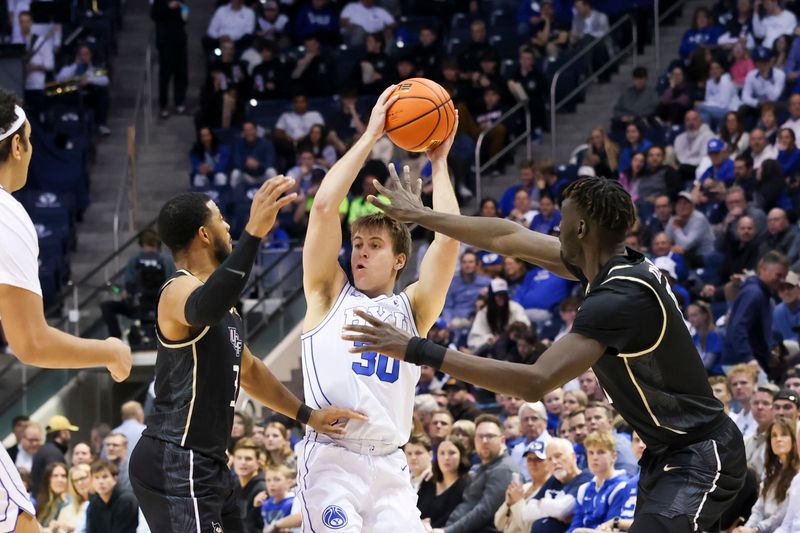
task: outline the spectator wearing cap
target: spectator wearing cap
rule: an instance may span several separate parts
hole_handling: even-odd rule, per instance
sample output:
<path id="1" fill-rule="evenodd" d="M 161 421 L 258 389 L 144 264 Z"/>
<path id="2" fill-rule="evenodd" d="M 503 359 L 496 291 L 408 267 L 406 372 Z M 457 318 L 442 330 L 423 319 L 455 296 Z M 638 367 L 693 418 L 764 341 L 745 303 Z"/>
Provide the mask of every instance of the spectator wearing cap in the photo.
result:
<path id="1" fill-rule="evenodd" d="M 263 10 L 257 18 L 257 22 L 256 33 L 261 37 L 270 41 L 276 42 L 277 41 L 282 42 L 288 45 L 287 35 L 289 28 L 289 17 L 285 14 L 280 12 L 277 0 L 268 0 L 263 3 Z"/>
<path id="2" fill-rule="evenodd" d="M 764 46 L 756 48 L 753 54 L 756 68 L 747 74 L 741 96 L 742 105 L 739 111 L 740 115 L 746 117 L 745 122 L 751 125 L 759 116 L 759 106 L 764 103 L 778 101 L 785 87 L 785 74 L 781 69 L 773 67 L 772 52 Z"/>
<path id="3" fill-rule="evenodd" d="M 521 304 L 531 322 L 543 323 L 551 319 L 554 311 L 561 300 L 569 295 L 573 286 L 573 283 L 558 276 L 543 268 L 536 266 L 528 271 L 521 284 L 514 293 L 513 300 Z"/>
<path id="4" fill-rule="evenodd" d="M 258 185 L 266 179 L 276 175 L 276 160 L 274 147 L 271 142 L 259 135 L 255 124 L 250 121 L 245 121 L 242 127 L 241 136 L 235 140 L 233 150 L 233 169 L 231 173 L 231 188 L 243 182 L 249 185 Z"/>
<path id="5" fill-rule="evenodd" d="M 333 44 L 339 42 L 339 17 L 337 9 L 331 4 L 330 0 L 311 0 L 300 9 L 295 19 L 294 35 L 297 41 L 303 41 L 308 35 L 317 35 L 321 42 L 328 44 Z"/>
<path id="6" fill-rule="evenodd" d="M 53 463 L 66 463 L 65 457 L 68 449 L 71 436 L 71 432 L 79 431 L 79 428 L 71 423 L 68 418 L 62 415 L 55 415 L 50 418 L 46 427 L 46 441 L 39 449 L 33 458 L 31 473 L 32 483 L 31 494 L 39 494 L 39 487 L 44 475 L 46 468 Z"/>
<path id="7" fill-rule="evenodd" d="M 622 130 L 625 125 L 640 120 L 646 120 L 654 115 L 658 104 L 658 97 L 654 89 L 647 86 L 648 74 L 646 67 L 639 66 L 632 70 L 632 85 L 628 86 L 619 96 L 613 108 L 612 123 L 612 129 L 616 131 Z"/>
<path id="8" fill-rule="evenodd" d="M 567 533 L 571 533 L 581 528 L 595 528 L 620 516 L 627 494 L 626 487 L 629 475 L 623 470 L 615 469 L 614 464 L 619 450 L 613 437 L 608 432 L 596 431 L 589 434 L 584 441 L 587 451 L 589 468 L 593 476 L 592 480 L 585 483 L 578 490 L 572 521 Z M 630 450 L 630 442 L 626 447 Z"/>
<path id="9" fill-rule="evenodd" d="M 477 273 L 478 267 L 478 260 L 476 252 L 469 249 L 462 254 L 460 261 L 460 270 L 453 279 L 447 294 L 442 316 L 447 322 L 450 328 L 457 329 L 468 327 L 475 312 L 475 303 L 478 297 L 490 284 L 491 279 Z"/>
<path id="10" fill-rule="evenodd" d="M 796 426 L 800 412 L 800 394 L 794 390 L 785 388 L 780 390 L 773 401 L 773 409 L 775 418 L 782 418 L 786 420 L 791 424 Z"/>
<path id="11" fill-rule="evenodd" d="M 730 366 L 756 360 L 764 373 L 770 368 L 768 364 L 772 342 L 772 296 L 784 281 L 788 272 L 788 262 L 782 254 L 773 251 L 766 254 L 759 261 L 757 275 L 747 278 L 742 284 L 739 292 L 731 308 L 723 344 L 722 364 L 725 370 Z"/>
<path id="12" fill-rule="evenodd" d="M 786 278 L 779 288 L 778 293 L 781 303 L 776 306 L 773 312 L 772 327 L 773 333 L 778 334 L 783 341 L 797 341 L 800 328 L 800 276 L 796 273 L 791 271 L 787 273 Z"/>
<path id="13" fill-rule="evenodd" d="M 696 178 L 695 171 L 707 152 L 708 142 L 715 136 L 707 124 L 703 123 L 700 114 L 692 109 L 685 113 L 684 119 L 685 131 L 676 137 L 673 146 L 674 154 L 680 166 L 679 170 L 685 181 Z"/>
<path id="14" fill-rule="evenodd" d="M 709 71 L 710 75 L 706 81 L 704 101 L 697 103 L 697 109 L 705 123 L 709 124 L 712 129 L 716 130 L 717 125 L 722 121 L 736 100 L 737 96 L 737 89 L 730 76 L 725 70 L 719 61 L 712 61 Z"/>
<path id="15" fill-rule="evenodd" d="M 551 474 L 545 451 L 545 442 L 535 441 L 527 445 L 523 454 L 526 464 L 529 481 L 524 483 L 512 479 L 506 490 L 505 500 L 495 514 L 494 521 L 495 528 L 505 533 L 530 533 L 533 522 L 532 520 L 523 520 L 522 512 L 526 505 L 544 486 Z"/>
<path id="16" fill-rule="evenodd" d="M 679 49 L 680 56 L 684 61 L 688 60 L 694 50 L 702 46 L 711 46 L 716 45 L 718 40 L 722 33 L 722 29 L 713 23 L 714 22 L 708 9 L 704 7 L 700 7 L 695 10 L 693 17 L 692 27 L 684 33 Z"/>
<path id="17" fill-rule="evenodd" d="M 754 9 L 752 21 L 753 31 L 756 38 L 763 39 L 762 46 L 768 49 L 770 49 L 777 38 L 783 35 L 793 35 L 797 25 L 797 21 L 795 15 L 788 10 L 783 9 L 779 0 L 763 0 L 763 6 L 766 14 L 762 17 L 758 9 Z"/>
<path id="18" fill-rule="evenodd" d="M 527 482 L 531 481 L 531 477 L 526 465 L 525 453 L 530 445 L 536 442 L 540 443 L 544 446 L 551 437 L 547 430 L 548 417 L 546 409 L 542 401 L 536 402 L 527 402 L 522 404 L 519 409 L 518 413 L 523 440 L 512 449 L 510 454 L 523 478 Z"/>
<path id="19" fill-rule="evenodd" d="M 533 217 L 529 229 L 547 235 L 553 234 L 555 228 L 559 226 L 561 221 L 561 214 L 556 205 L 554 199 L 547 194 L 542 194 L 539 201 L 539 213 Z"/>
<path id="20" fill-rule="evenodd" d="M 204 43 L 208 53 L 214 46 L 228 40 L 233 41 L 239 50 L 243 50 L 249 44 L 256 26 L 256 16 L 254 11 L 249 7 L 245 5 L 243 0 L 232 0 L 217 8 L 208 26 L 207 33 Z"/>
<path id="21" fill-rule="evenodd" d="M 340 25 L 343 38 L 348 45 L 360 45 L 364 43 L 366 35 L 383 32 L 388 39 L 392 37 L 392 30 L 395 25 L 395 19 L 385 8 L 376 5 L 376 0 L 358 0 L 348 3 L 340 14 Z"/>
<path id="22" fill-rule="evenodd" d="M 533 522 L 532 531 L 546 533 L 562 533 L 567 529 L 575 507 L 578 490 L 585 483 L 591 480 L 591 472 L 582 472 L 577 463 L 576 456 L 571 443 L 565 439 L 554 438 L 549 440 L 545 447 L 547 462 L 550 467 L 551 475 L 537 494 L 526 503 L 522 513 L 523 520 Z"/>
<path id="23" fill-rule="evenodd" d="M 679 284 L 677 277 L 677 266 L 674 260 L 666 256 L 658 257 L 653 260 L 654 265 L 665 275 L 668 283 L 676 298 L 678 304 L 681 310 L 685 310 L 686 305 L 691 301 L 690 296 L 686 288 Z"/>
<path id="24" fill-rule="evenodd" d="M 690 265 L 694 260 L 695 264 L 701 262 L 701 258 L 714 251 L 714 235 L 710 224 L 705 216 L 696 209 L 690 192 L 682 191 L 675 202 L 675 214 L 670 218 L 665 231 L 675 244 L 672 251 L 684 255 Z"/>
<path id="25" fill-rule="evenodd" d="M 729 157 L 728 147 L 725 142 L 718 138 L 713 138 L 707 142 L 707 152 L 710 162 L 710 166 L 700 175 L 698 180 L 700 184 L 704 183 L 708 178 L 716 181 L 725 183 L 725 185 L 731 185 L 734 180 L 734 166 L 733 162 Z"/>
<path id="26" fill-rule="evenodd" d="M 474 421 L 482 412 L 471 399 L 468 391 L 468 387 L 466 383 L 455 378 L 451 378 L 442 386 L 442 390 L 447 394 L 448 407 L 453 419 L 458 420 L 464 419 Z"/>
<path id="27" fill-rule="evenodd" d="M 446 526 L 442 529 L 433 529 L 434 533 L 464 533 L 492 531 L 494 514 L 504 500 L 505 493 L 516 467 L 512 459 L 505 454 L 506 449 L 503 434 L 502 425 L 497 417 L 490 415 L 481 415 L 476 419 L 475 448 L 481 463 L 474 472 L 470 483 L 464 491 L 463 500 L 453 511 L 449 517 Z"/>
<path id="28" fill-rule="evenodd" d="M 517 302 L 510 300 L 508 293 L 508 283 L 504 280 L 499 278 L 490 280 L 489 292 L 486 304 L 476 315 L 468 336 L 467 345 L 473 352 L 485 344 L 493 345 L 496 341 L 506 330 L 511 323 L 520 322 L 530 326 L 530 321 L 523 307 Z"/>
<path id="29" fill-rule="evenodd" d="M 773 403 L 778 391 L 777 387 L 773 385 L 761 385 L 756 388 L 751 399 L 751 411 L 755 424 L 749 433 L 744 434 L 745 453 L 748 466 L 754 470 L 758 479 L 762 479 L 764 472 L 764 458 L 765 448 L 770 439 L 768 430 L 774 419 Z"/>

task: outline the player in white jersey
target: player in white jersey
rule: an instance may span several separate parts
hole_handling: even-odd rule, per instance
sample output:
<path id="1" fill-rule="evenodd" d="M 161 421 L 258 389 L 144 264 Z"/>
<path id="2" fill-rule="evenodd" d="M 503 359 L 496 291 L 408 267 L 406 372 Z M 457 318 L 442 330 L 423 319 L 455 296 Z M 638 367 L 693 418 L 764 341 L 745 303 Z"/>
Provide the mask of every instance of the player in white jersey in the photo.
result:
<path id="1" fill-rule="evenodd" d="M 23 207 L 10 193 L 24 187 L 32 153 L 31 128 L 23 110 L 17 103 L 14 95 L 0 89 L 0 318 L 9 345 L 19 360 L 26 364 L 47 368 L 83 368 L 105 366 L 117 382 L 128 378 L 131 367 L 131 355 L 129 347 L 117 339 L 95 340 L 77 338 L 49 326 L 45 320 L 41 290 L 38 274 L 38 240 L 32 221 Z M 0 532 L 38 533 L 40 529 L 35 518 L 35 510 L 14 465 L 4 448 L 0 447 Z"/>
<path id="2" fill-rule="evenodd" d="M 308 309 L 303 323 L 302 350 L 306 402 L 316 408 L 334 404 L 357 410 L 370 418 L 368 422 L 349 421 L 343 438 L 330 438 L 308 430 L 298 455 L 298 484 L 302 507 L 304 531 L 381 532 L 389 531 L 424 532 L 406 460 L 400 448 L 410 437 L 415 387 L 419 377 L 419 370 L 376 353 L 350 354 L 353 344 L 341 340 L 343 325 L 361 321 L 353 312 L 360 309 L 423 337 L 439 317 L 456 265 L 459 243 L 437 233 L 421 264 L 419 280 L 397 295 L 394 291 L 397 278 L 411 258 L 411 238 L 408 228 L 379 213 L 359 218 L 351 225 L 353 287 L 337 262 L 342 242 L 339 207 L 371 150 L 384 133 L 385 112 L 394 101 L 391 86 L 378 98 L 365 133 L 325 176 L 313 201 L 303 254 L 304 288 Z M 433 209 L 448 213 L 459 213 L 446 162 L 454 135 L 427 155 L 433 164 Z M 393 179 L 399 179 L 393 167 L 389 168 Z M 405 168 L 402 179 L 412 180 Z"/>

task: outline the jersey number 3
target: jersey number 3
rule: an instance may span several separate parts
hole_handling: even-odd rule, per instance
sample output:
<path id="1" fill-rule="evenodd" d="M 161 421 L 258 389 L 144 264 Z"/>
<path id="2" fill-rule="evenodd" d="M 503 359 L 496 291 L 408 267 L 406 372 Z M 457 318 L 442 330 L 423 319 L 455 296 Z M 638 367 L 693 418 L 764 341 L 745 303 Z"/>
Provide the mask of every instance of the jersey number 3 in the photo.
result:
<path id="1" fill-rule="evenodd" d="M 371 376 L 375 373 L 379 380 L 384 382 L 393 383 L 399 378 L 399 362 L 395 361 L 387 356 L 373 352 L 366 352 L 361 354 L 361 360 L 356 362 L 352 363 L 352 369 L 356 374 L 364 376 Z M 364 343 L 356 342 L 354 346 L 360 346 Z M 391 370 L 387 369 L 391 364 Z"/>

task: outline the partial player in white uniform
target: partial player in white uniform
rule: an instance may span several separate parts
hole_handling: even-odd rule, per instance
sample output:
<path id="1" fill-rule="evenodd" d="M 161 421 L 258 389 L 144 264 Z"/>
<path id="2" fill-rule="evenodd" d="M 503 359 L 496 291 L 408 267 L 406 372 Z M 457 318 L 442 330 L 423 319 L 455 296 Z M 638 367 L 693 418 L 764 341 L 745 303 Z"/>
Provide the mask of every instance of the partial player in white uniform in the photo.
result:
<path id="1" fill-rule="evenodd" d="M 419 378 L 419 368 L 376 353 L 352 354 L 353 343 L 341 339 L 344 324 L 364 323 L 354 312 L 359 309 L 417 335 L 424 336 L 440 315 L 457 261 L 459 243 L 438 233 L 422 261 L 419 280 L 397 295 L 394 291 L 396 280 L 410 259 L 411 239 L 408 229 L 380 213 L 359 218 L 351 225 L 353 287 L 339 266 L 338 257 L 342 242 L 338 209 L 373 146 L 383 135 L 386 109 L 395 101 L 389 98 L 391 86 L 378 98 L 365 133 L 325 176 L 314 199 L 303 253 L 304 287 L 308 307 L 301 339 L 306 402 L 314 408 L 334 404 L 354 409 L 370 417 L 367 422 L 349 421 L 344 437 L 329 438 L 308 430 L 298 454 L 298 486 L 305 531 L 382 532 L 387 531 L 424 532 L 402 447 L 411 434 L 415 386 Z M 449 177 L 446 160 L 453 137 L 428 154 L 433 168 L 433 209 L 458 214 L 458 206 Z M 411 181 L 407 168 L 401 179 Z M 391 166 L 392 179 L 399 179 Z"/>
<path id="2" fill-rule="evenodd" d="M 130 372 L 131 358 L 129 347 L 117 339 L 96 340 L 80 339 L 48 326 L 44 316 L 42 297 L 38 274 L 38 240 L 31 220 L 24 208 L 10 193 L 24 186 L 32 153 L 31 127 L 22 108 L 18 106 L 14 95 L 0 89 L 0 317 L 7 340 L 14 353 L 23 363 L 46 368 L 82 368 L 105 366 L 117 382 L 126 379 Z M 0 532 L 39 533 L 39 527 L 35 519 L 35 511 L 14 464 L 4 449 L 0 446 Z"/>

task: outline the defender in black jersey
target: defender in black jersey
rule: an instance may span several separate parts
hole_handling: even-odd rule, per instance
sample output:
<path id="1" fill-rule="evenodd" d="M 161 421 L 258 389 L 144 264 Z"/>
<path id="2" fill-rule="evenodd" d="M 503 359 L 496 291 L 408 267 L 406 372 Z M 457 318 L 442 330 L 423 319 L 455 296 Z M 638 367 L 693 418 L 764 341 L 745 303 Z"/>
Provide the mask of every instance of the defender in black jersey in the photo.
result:
<path id="1" fill-rule="evenodd" d="M 226 454 L 240 385 L 253 397 L 277 412 L 306 422 L 320 432 L 341 434 L 347 418 L 365 418 L 350 410 L 331 408 L 312 411 L 282 385 L 249 350 L 245 343 L 242 320 L 234 308 L 245 285 L 262 239 L 272 227 L 278 211 L 294 199 L 295 194 L 283 195 L 295 185 L 293 180 L 279 176 L 266 182 L 254 197 L 249 222 L 236 248 L 232 250 L 229 228 L 213 201 L 203 194 L 191 193 L 180 195 L 166 203 L 159 216 L 159 234 L 172 252 L 178 271 L 159 291 L 157 319 L 158 350 L 155 372 L 155 401 L 153 413 L 146 420 L 146 428 L 130 459 L 130 477 L 133 488 L 152 533 L 227 533 L 243 531 Z"/>
<path id="2" fill-rule="evenodd" d="M 666 278 L 642 254 L 624 246 L 625 236 L 635 221 L 635 210 L 629 195 L 614 179 L 582 178 L 564 189 L 560 238 L 532 232 L 515 223 L 499 219 L 445 215 L 423 207 L 414 191 L 397 182 L 394 191 L 378 188 L 392 204 L 370 200 L 399 221 L 414 222 L 477 247 L 538 264 L 563 277 L 580 280 L 586 295 L 570 332 L 554 344 L 531 366 L 480 358 L 445 349 L 361 314 L 372 326 L 347 326 L 346 340 L 364 344 L 351 351 L 373 351 L 420 364 L 428 364 L 481 387 L 533 401 L 592 367 L 612 404 L 648 445 L 642 460 L 635 520 L 629 531 L 637 533 L 717 531 L 719 519 L 743 484 L 746 468 L 742 436 L 713 395 L 703 366 Z"/>

